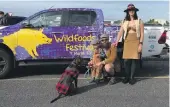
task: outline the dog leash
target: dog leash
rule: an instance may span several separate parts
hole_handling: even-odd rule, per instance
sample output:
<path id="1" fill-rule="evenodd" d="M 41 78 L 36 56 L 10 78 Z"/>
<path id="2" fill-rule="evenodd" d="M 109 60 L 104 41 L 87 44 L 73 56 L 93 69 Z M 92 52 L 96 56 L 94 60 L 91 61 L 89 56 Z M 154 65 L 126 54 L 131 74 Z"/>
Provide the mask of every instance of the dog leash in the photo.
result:
<path id="1" fill-rule="evenodd" d="M 90 74 L 91 69 L 90 68 L 89 66 L 86 66 L 87 70 L 84 75 L 84 78 L 91 79 Z M 103 73 L 101 73 L 101 75 L 100 79 L 104 79 Z"/>
<path id="2" fill-rule="evenodd" d="M 90 79 L 90 68 L 87 66 L 86 65 L 87 70 L 84 75 L 84 78 Z"/>

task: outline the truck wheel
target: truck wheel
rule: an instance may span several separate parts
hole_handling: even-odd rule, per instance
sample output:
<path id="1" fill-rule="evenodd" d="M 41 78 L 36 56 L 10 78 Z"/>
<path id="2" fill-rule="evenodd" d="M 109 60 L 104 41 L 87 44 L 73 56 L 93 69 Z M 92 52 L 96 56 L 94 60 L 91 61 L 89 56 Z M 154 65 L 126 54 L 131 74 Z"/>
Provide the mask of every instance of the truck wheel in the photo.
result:
<path id="1" fill-rule="evenodd" d="M 14 62 L 12 59 L 10 54 L 8 53 L 6 53 L 8 52 L 3 49 L 0 49 L 0 79 L 5 78 L 14 67 L 13 68 Z"/>

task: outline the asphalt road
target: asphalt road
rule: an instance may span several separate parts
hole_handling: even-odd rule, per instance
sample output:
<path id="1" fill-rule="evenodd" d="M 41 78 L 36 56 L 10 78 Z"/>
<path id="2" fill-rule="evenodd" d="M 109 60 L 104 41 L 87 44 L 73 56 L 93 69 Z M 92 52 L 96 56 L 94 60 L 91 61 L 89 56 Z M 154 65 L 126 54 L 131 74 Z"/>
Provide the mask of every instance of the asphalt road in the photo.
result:
<path id="1" fill-rule="evenodd" d="M 169 102 L 169 77 L 168 79 L 169 71 L 169 61 L 144 61 L 143 69 L 137 72 L 138 82 L 132 86 L 128 84 L 124 84 L 120 82 L 114 85 L 107 85 L 107 83 L 102 83 L 99 85 L 92 84 L 88 84 L 88 79 L 83 78 L 83 74 L 80 75 L 78 84 L 79 88 L 77 95 L 64 97 L 60 99 L 52 104 L 49 104 L 51 100 L 56 97 L 57 94 L 55 90 L 55 85 L 64 67 L 59 66 L 39 67 L 23 67 L 19 68 L 11 75 L 9 79 L 0 80 L 0 107 L 168 107 Z"/>

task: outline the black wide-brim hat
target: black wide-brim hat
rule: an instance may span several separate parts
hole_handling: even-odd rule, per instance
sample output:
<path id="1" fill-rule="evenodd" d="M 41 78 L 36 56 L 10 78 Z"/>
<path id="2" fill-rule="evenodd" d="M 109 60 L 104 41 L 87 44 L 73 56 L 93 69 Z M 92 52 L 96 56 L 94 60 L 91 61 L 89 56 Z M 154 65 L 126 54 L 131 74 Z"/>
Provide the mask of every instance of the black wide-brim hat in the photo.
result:
<path id="1" fill-rule="evenodd" d="M 133 5 L 134 4 L 130 4 L 128 5 L 126 10 L 124 10 L 124 12 L 128 12 L 130 10 L 138 11 L 140 10 Z"/>

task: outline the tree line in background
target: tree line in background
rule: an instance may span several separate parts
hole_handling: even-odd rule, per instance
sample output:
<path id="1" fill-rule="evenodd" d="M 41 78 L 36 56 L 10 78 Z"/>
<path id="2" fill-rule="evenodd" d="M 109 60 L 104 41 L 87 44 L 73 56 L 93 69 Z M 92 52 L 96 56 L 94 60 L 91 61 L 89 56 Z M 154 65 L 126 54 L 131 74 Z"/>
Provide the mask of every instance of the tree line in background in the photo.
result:
<path id="1" fill-rule="evenodd" d="M 161 24 L 162 26 L 162 24 L 155 20 L 155 19 L 151 19 L 148 21 L 143 23 L 146 24 L 156 24 L 154 25 L 159 24 L 160 25 Z M 121 20 L 118 20 L 114 21 L 114 24 L 119 24 L 123 21 Z M 163 25 L 163 26 L 169 26 L 169 22 L 167 20 Z"/>
<path id="2" fill-rule="evenodd" d="M 145 23 L 152 24 L 162 24 L 160 23 L 157 21 L 155 21 L 155 19 L 151 19 Z M 167 21 L 162 25 L 165 26 L 169 26 L 169 22 Z"/>

